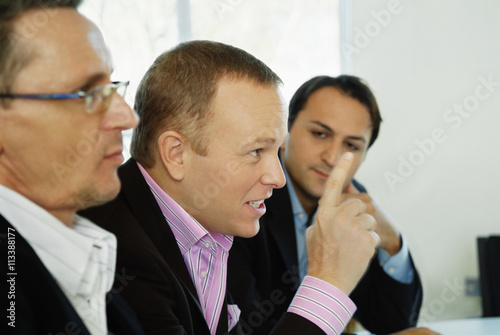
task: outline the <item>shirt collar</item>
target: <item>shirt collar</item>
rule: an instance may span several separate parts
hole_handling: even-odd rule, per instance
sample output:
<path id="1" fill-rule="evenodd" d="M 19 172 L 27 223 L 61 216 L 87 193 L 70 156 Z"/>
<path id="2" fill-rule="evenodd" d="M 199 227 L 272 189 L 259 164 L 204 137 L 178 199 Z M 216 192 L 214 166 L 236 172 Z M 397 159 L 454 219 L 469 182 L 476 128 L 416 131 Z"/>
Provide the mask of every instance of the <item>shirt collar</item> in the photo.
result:
<path id="1" fill-rule="evenodd" d="M 286 181 L 286 186 L 289 193 L 290 198 L 293 212 L 294 216 L 301 216 L 305 217 L 306 222 L 307 220 L 307 214 L 303 208 L 294 189 L 293 185 L 287 172 L 286 169 L 283 169 L 285 173 Z"/>
<path id="2" fill-rule="evenodd" d="M 41 261 L 62 287 L 72 295 L 90 295 L 98 285 L 101 275 L 107 276 L 105 287 L 100 289 L 110 290 L 113 282 L 116 259 L 116 239 L 114 235 L 99 227 L 88 220 L 79 216 L 75 215 L 72 227 L 68 227 L 44 209 L 18 193 L 10 189 L 0 185 L 0 212 L 24 238 L 33 248 Z"/>
<path id="3" fill-rule="evenodd" d="M 141 164 L 137 162 L 139 169 L 155 198 L 160 208 L 176 239 L 182 254 L 183 255 L 191 249 L 195 245 L 204 238 L 213 239 L 219 245 L 227 251 L 231 248 L 233 240 L 232 236 L 209 232 L 193 217 L 188 213 L 160 187 Z"/>

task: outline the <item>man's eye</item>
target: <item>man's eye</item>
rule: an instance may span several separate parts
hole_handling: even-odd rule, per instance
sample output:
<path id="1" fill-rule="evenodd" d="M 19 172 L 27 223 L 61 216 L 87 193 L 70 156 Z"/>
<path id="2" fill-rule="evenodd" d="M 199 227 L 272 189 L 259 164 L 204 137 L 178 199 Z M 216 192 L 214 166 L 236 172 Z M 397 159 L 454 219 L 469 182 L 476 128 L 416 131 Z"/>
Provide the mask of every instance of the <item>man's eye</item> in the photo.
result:
<path id="1" fill-rule="evenodd" d="M 259 155 L 262 150 L 263 149 L 257 149 L 252 151 L 251 150 L 250 155 L 251 155 L 255 157 L 258 157 Z"/>
<path id="2" fill-rule="evenodd" d="M 347 143 L 347 145 L 351 150 L 355 151 L 359 151 L 359 147 L 353 144 L 349 143 Z"/>
<path id="3" fill-rule="evenodd" d="M 313 131 L 312 134 L 316 137 L 320 138 L 324 138 L 326 137 L 326 133 L 325 132 Z"/>

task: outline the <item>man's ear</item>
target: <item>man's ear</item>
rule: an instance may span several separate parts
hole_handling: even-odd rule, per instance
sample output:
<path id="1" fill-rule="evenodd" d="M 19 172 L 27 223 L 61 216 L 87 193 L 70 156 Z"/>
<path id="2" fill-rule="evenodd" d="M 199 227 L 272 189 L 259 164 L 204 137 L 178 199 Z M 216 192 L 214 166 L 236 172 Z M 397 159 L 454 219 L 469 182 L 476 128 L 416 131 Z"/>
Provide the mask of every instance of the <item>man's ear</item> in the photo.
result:
<path id="1" fill-rule="evenodd" d="M 173 180 L 180 181 L 184 179 L 185 169 L 185 159 L 186 151 L 189 146 L 185 138 L 177 132 L 173 131 L 166 131 L 159 136 L 158 143 L 159 155 L 162 163 Z"/>

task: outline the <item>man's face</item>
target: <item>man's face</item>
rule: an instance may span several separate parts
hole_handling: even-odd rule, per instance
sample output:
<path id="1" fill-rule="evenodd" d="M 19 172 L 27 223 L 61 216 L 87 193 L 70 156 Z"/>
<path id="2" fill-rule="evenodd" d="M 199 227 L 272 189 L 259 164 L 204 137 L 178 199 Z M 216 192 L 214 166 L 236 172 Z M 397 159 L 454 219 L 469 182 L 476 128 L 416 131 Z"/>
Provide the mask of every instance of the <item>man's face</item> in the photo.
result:
<path id="1" fill-rule="evenodd" d="M 0 183 L 17 191 L 46 209 L 60 219 L 67 222 L 75 211 L 109 200 L 117 195 L 120 185 L 115 169 L 123 162 L 121 131 L 135 126 L 137 121 L 131 109 L 119 95 L 114 92 L 108 109 L 99 113 L 87 114 L 84 99 L 68 100 L 33 100 L 15 99 L 11 101 L 9 108 L 0 108 Z M 12 93 L 27 94 L 50 93 L 70 93 L 109 83 L 112 70 L 110 56 L 99 31 L 94 25 L 73 9 L 46 9 L 29 11 L 16 20 L 13 32 L 20 37 L 26 30 L 25 25 L 41 15 L 48 18 L 45 25 L 38 25 L 36 31 L 27 38 L 21 37 L 21 50 L 33 52 L 34 57 L 19 73 L 12 86 Z"/>
<path id="2" fill-rule="evenodd" d="M 350 181 L 359 167 L 365 155 L 372 131 L 371 119 L 367 108 L 358 101 L 352 98 L 333 87 L 324 87 L 311 94 L 304 107 L 298 114 L 292 126 L 284 147 L 284 163 L 298 197 L 303 205 L 316 206 L 318 200 L 322 195 L 326 179 L 342 154 L 351 151 L 354 155 L 354 159 L 348 180 Z"/>
<path id="3" fill-rule="evenodd" d="M 277 155 L 279 148 L 286 136 L 287 111 L 277 88 L 270 86 L 262 86 L 245 79 L 232 79 L 224 78 L 219 81 L 211 112 L 211 137 L 207 156 L 203 157 L 192 153 L 185 181 L 186 196 L 183 207 L 191 214 L 209 231 L 230 235 L 246 237 L 254 236 L 259 230 L 259 219 L 265 212 L 264 200 L 270 197 L 274 188 L 282 188 L 286 182 Z"/>

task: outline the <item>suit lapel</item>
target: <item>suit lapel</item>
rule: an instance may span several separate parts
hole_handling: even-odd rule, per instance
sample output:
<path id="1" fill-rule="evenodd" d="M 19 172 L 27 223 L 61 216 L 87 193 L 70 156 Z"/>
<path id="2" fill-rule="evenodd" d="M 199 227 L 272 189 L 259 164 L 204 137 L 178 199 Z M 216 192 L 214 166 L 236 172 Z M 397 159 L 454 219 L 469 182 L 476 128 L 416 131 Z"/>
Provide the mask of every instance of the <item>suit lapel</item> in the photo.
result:
<path id="1" fill-rule="evenodd" d="M 266 201 L 268 212 L 265 217 L 265 222 L 263 222 L 263 229 L 267 229 L 272 237 L 275 241 L 288 270 L 292 270 L 293 266 L 298 266 L 298 261 L 294 221 L 292 208 L 288 191 L 286 186 L 282 188 L 274 190 L 274 193 L 272 197 Z"/>
<path id="2" fill-rule="evenodd" d="M 227 300 L 227 292 L 224 298 L 224 301 L 216 331 L 216 334 L 227 334 L 228 330 L 228 319 Z"/>
<path id="3" fill-rule="evenodd" d="M 131 159 L 119 169 L 119 175 L 122 182 L 122 192 L 131 211 L 143 228 L 157 249 L 183 285 L 191 295 L 201 309 L 197 293 L 182 256 L 174 236 L 145 180 L 140 171 L 135 160 Z"/>
<path id="4" fill-rule="evenodd" d="M 140 224 L 155 246 L 184 287 L 187 293 L 198 307 L 201 318 L 205 321 L 203 313 L 195 287 L 190 276 L 179 248 L 177 242 L 156 201 L 139 169 L 135 160 L 131 159 L 119 168 L 119 175 L 122 182 L 122 193 L 132 213 Z M 227 334 L 227 329 L 228 312 L 227 309 L 227 298 L 225 298 L 217 328 L 217 334 Z"/>

